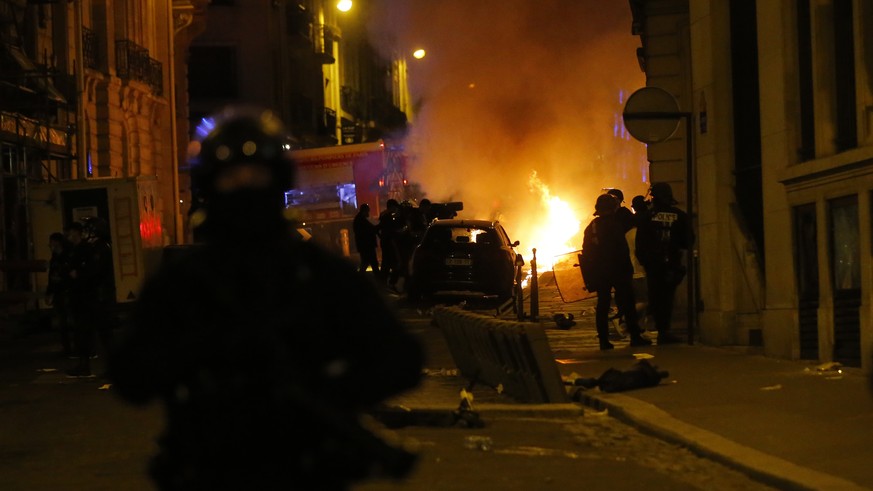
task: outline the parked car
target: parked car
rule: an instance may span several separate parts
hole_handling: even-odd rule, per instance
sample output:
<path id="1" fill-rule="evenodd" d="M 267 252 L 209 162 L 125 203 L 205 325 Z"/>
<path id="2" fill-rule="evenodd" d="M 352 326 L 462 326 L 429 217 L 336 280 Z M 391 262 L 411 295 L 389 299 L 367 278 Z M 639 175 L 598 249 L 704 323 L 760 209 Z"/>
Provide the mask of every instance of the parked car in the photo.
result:
<path id="1" fill-rule="evenodd" d="M 430 298 L 438 294 L 458 294 L 476 296 L 495 296 L 502 300 L 513 296 L 515 283 L 516 259 L 518 255 L 514 249 L 520 242 L 512 242 L 501 224 L 491 220 L 439 219 L 431 223 L 413 254 L 410 264 L 409 284 L 407 290 L 410 299 Z"/>

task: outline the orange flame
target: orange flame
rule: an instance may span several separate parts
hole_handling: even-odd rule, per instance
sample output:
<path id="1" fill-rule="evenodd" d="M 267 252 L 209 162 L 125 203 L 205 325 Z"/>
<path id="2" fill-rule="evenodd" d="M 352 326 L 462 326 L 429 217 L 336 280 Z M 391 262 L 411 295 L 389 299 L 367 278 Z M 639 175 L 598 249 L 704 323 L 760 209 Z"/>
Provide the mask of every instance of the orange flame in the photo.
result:
<path id="1" fill-rule="evenodd" d="M 571 240 L 580 232 L 581 222 L 576 216 L 569 203 L 551 194 L 549 187 L 538 176 L 535 170 L 531 174 L 528 181 L 530 191 L 539 195 L 540 201 L 545 208 L 546 214 L 545 219 L 536 226 L 532 232 L 530 242 L 537 250 L 537 272 L 551 270 L 554 256 L 573 251 L 579 249 L 571 244 Z"/>

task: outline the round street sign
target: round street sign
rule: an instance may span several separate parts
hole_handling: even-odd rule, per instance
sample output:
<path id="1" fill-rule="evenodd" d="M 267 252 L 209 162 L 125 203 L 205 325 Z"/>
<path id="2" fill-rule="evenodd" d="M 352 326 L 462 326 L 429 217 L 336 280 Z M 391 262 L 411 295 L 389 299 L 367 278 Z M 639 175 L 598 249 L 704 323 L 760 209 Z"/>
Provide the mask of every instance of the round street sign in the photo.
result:
<path id="1" fill-rule="evenodd" d="M 645 87 L 635 91 L 628 99 L 623 114 L 623 118 L 625 126 L 631 135 L 638 140 L 647 144 L 663 142 L 672 136 L 678 127 L 681 116 L 677 101 L 669 92 L 657 87 Z"/>

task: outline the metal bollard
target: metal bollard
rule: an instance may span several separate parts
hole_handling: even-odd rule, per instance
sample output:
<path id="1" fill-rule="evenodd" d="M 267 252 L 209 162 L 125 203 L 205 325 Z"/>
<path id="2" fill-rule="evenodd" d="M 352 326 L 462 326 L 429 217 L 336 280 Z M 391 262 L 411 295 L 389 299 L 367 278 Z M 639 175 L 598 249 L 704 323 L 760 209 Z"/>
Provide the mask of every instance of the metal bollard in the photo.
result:
<path id="1" fill-rule="evenodd" d="M 531 265 L 531 278 L 530 297 L 531 301 L 530 310 L 530 316 L 532 321 L 537 321 L 539 312 L 538 297 L 538 286 L 537 263 L 536 254 L 537 248 L 532 249 L 533 256 L 530 263 Z"/>
<path id="2" fill-rule="evenodd" d="M 516 267 L 514 303 L 513 307 L 516 313 L 517 318 L 519 321 L 523 320 L 525 315 L 524 310 L 524 303 L 522 283 L 523 279 L 523 273 L 522 269 L 524 262 L 523 256 L 519 254 L 516 256 L 515 267 Z"/>

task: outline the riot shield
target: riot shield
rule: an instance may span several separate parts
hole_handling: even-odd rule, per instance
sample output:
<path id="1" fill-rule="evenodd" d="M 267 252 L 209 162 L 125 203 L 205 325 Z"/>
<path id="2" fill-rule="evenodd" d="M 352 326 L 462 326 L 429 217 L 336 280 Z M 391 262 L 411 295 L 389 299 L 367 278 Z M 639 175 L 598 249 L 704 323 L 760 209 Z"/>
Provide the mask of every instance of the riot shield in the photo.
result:
<path id="1" fill-rule="evenodd" d="M 563 302 L 569 303 L 589 298 L 596 296 L 596 292 L 590 292 L 586 289 L 580 266 L 581 251 L 577 250 L 572 252 L 554 256 L 553 261 L 553 270 L 555 281 Z"/>

